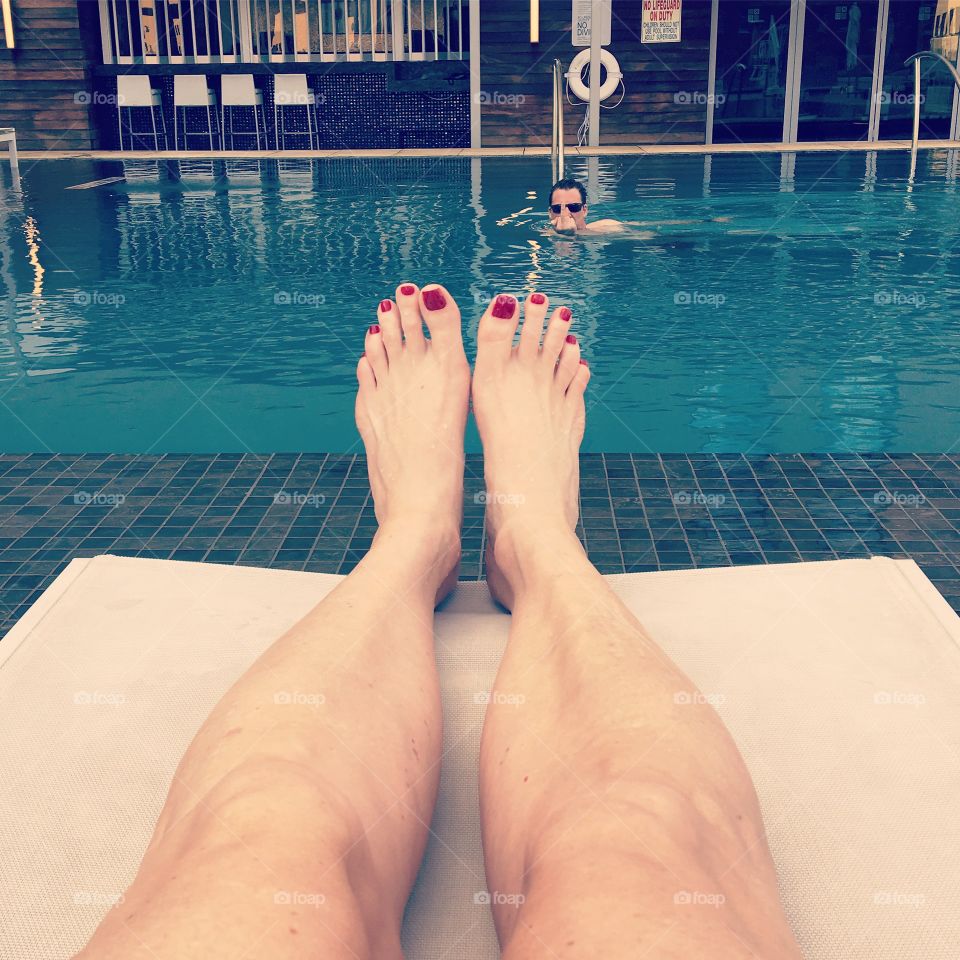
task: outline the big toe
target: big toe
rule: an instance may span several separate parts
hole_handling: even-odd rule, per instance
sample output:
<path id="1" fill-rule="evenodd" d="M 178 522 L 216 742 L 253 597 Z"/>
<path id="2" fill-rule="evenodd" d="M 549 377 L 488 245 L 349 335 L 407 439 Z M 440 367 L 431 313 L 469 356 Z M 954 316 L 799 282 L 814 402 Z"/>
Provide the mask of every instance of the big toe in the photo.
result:
<path id="1" fill-rule="evenodd" d="M 429 332 L 432 349 L 451 354 L 458 358 L 464 354 L 460 312 L 455 300 L 446 288 L 437 284 L 430 284 L 422 290 L 420 296 L 423 318 Z"/>

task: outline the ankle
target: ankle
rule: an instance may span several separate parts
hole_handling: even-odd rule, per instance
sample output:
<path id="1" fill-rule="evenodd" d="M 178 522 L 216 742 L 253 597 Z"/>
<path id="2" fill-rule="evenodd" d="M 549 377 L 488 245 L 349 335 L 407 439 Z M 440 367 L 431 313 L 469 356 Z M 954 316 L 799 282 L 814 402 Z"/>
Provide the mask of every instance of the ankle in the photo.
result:
<path id="1" fill-rule="evenodd" d="M 518 600 L 526 593 L 546 586 L 560 574 L 582 572 L 585 567 L 592 570 L 581 543 L 573 531 L 563 524 L 546 526 L 542 523 L 528 523 L 518 519 L 501 527 L 494 538 L 493 555 L 497 566 L 509 582 L 513 592 Z"/>
<path id="2" fill-rule="evenodd" d="M 379 564 L 384 561 L 392 567 L 396 567 L 411 586 L 421 584 L 428 589 L 434 589 L 447 578 L 451 570 L 458 567 L 461 553 L 460 530 L 453 522 L 443 523 L 426 516 L 412 516 L 385 521 L 378 529 L 367 558 Z"/>

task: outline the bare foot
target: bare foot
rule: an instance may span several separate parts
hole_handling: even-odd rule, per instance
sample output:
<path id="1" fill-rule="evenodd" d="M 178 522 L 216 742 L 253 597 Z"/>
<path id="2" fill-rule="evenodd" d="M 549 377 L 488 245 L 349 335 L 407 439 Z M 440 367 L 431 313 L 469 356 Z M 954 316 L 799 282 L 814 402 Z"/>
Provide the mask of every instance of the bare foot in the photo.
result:
<path id="1" fill-rule="evenodd" d="M 578 452 L 585 428 L 584 394 L 590 375 L 575 338 L 570 332 L 571 312 L 565 306 L 553 310 L 544 333 L 548 307 L 546 296 L 535 292 L 526 301 L 519 345 L 512 347 L 519 319 L 519 304 L 512 296 L 501 294 L 492 302 L 479 323 L 477 356 L 472 387 L 474 411 L 484 449 L 488 532 L 487 561 L 488 584 L 496 600 L 511 610 L 523 571 L 519 553 L 529 544 L 577 545 L 574 530 L 577 522 L 579 485 Z"/>
<path id="2" fill-rule="evenodd" d="M 438 602 L 455 584 L 459 565 L 464 461 L 463 439 L 468 406 L 470 371 L 463 348 L 459 310 L 451 295 L 441 286 L 431 285 L 422 290 L 406 282 L 397 288 L 395 301 L 383 300 L 378 307 L 378 323 L 369 327 L 357 372 L 359 387 L 356 404 L 356 421 L 366 449 L 369 478 L 379 527 L 376 539 L 388 535 L 423 543 L 428 553 L 425 575 L 435 583 Z M 430 337 L 424 337 L 424 322 Z"/>

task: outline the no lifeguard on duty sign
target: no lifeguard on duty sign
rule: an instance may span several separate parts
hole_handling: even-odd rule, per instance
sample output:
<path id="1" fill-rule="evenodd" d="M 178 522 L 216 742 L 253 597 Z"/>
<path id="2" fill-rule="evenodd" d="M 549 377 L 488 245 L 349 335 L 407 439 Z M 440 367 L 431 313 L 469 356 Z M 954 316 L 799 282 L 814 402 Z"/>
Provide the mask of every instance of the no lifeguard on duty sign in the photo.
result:
<path id="1" fill-rule="evenodd" d="M 681 38 L 681 10 L 682 0 L 642 0 L 642 26 L 641 43 L 679 42 Z"/>

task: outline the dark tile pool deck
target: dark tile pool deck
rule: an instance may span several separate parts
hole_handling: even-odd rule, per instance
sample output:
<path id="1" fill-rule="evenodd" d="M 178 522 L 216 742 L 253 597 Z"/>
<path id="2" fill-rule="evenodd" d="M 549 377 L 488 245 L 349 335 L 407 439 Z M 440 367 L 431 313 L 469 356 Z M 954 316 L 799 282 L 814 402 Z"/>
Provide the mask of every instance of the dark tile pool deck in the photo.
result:
<path id="1" fill-rule="evenodd" d="M 363 457 L 317 454 L 140 456 L 0 455 L 0 634 L 8 630 L 71 559 L 105 553 L 338 573 L 348 573 L 370 544 L 376 526 Z M 960 458 L 943 455 L 662 455 L 596 454 L 582 457 L 580 538 L 602 573 L 865 557 L 873 555 L 914 558 L 956 611 L 960 606 Z M 467 458 L 462 579 L 483 578 L 483 490 L 481 458 Z"/>

